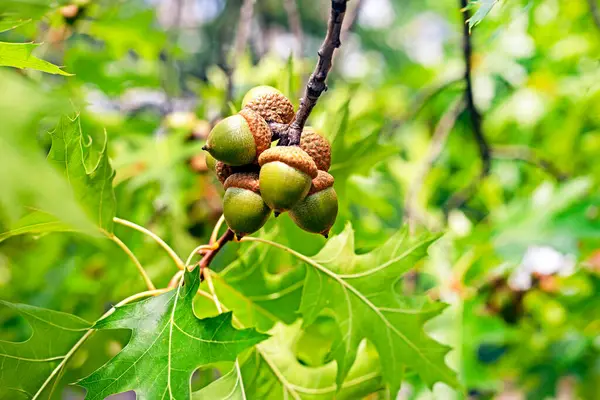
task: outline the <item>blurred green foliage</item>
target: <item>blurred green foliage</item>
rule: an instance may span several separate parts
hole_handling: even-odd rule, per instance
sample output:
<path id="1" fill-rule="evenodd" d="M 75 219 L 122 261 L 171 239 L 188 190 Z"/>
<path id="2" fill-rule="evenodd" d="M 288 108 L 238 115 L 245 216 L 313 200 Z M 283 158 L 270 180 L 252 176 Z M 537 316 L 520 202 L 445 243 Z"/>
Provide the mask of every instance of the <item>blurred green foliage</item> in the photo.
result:
<path id="1" fill-rule="evenodd" d="M 389 381 L 402 380 L 401 399 L 485 399 L 514 394 L 533 400 L 557 397 L 595 399 L 599 390 L 600 320 L 596 311 L 600 305 L 600 163 L 600 35 L 587 1 L 515 0 L 472 2 L 473 77 L 475 98 L 494 157 L 491 172 L 459 209 L 447 210 L 448 199 L 477 179 L 482 167 L 467 110 L 461 113 L 424 177 L 420 173 L 431 151 L 433 132 L 442 115 L 463 95 L 462 22 L 458 1 L 358 0 L 349 3 L 349 16 L 358 2 L 362 5 L 352 30 L 344 38 L 328 80 L 328 86 L 308 121 L 331 140 L 340 213 L 333 231 L 339 241 L 349 221 L 355 233 L 351 257 L 365 258 L 381 249 L 406 223 L 407 206 L 417 233 L 427 230 L 441 235 L 415 270 L 395 280 L 394 293 L 415 308 L 430 304 L 438 316 L 424 326 L 430 336 L 452 349 L 444 361 L 459 374 L 460 388 L 431 383 L 418 367 L 384 377 L 387 361 L 378 353 L 376 340 L 355 343 L 356 361 L 346 370 L 347 378 L 336 393 L 339 330 L 332 314 L 312 318 L 299 314 L 306 286 L 308 266 L 286 251 L 255 243 L 229 243 L 213 262 L 215 292 L 243 327 L 254 327 L 272 337 L 239 356 L 247 399 L 389 398 Z M 75 17 L 59 8 L 70 1 L 5 0 L 0 3 L 0 66 L 0 103 L 0 296 L 3 301 L 50 309 L 94 322 L 117 302 L 146 288 L 132 261 L 110 237 L 112 232 L 135 254 L 157 287 L 165 287 L 177 269 L 158 244 L 140 232 L 110 222 L 112 214 L 139 224 L 160 236 L 179 254 L 187 254 L 199 244 L 206 243 L 220 215 L 222 188 L 204 166 L 200 149 L 212 123 L 238 107 L 245 92 L 256 84 L 277 86 L 297 104 L 326 28 L 326 8 L 316 0 L 298 2 L 304 37 L 302 57 L 291 56 L 297 45 L 281 1 L 257 1 L 248 45 L 231 74 L 233 94 L 228 98 L 228 67 L 239 18 L 240 0 L 188 0 L 178 15 L 174 1 L 78 1 Z M 84 395 L 80 387 L 68 385 L 100 368 L 128 343 L 127 331 L 97 332 L 74 356 L 47 396 L 58 399 Z M 259 235 L 311 258 L 325 246 L 325 239 L 300 231 L 286 215 L 271 220 Z M 197 398 L 215 398 L 222 393 L 238 393 L 239 375 L 229 362 L 200 368 L 191 384 Z M 0 307 L 0 350 L 25 339 L 41 327 L 18 315 L 26 306 Z M 75 154 L 63 169 L 56 134 L 68 132 Z M 198 295 L 194 310 L 200 319 L 218 314 L 211 300 Z M 2 46 L 28 51 L 8 58 Z M 111 180 L 110 167 L 117 172 L 108 193 L 98 189 Z M 36 388 L 22 387 L 23 398 L 31 398 Z M 420 187 L 414 203 L 407 194 L 415 185 Z M 100 192 L 116 204 L 97 203 Z M 65 342 L 73 338 L 42 331 Z M 351 268 L 353 261 L 344 259 L 339 268 Z M 71 167 L 80 180 L 69 183 Z M 56 314 L 57 322 L 75 317 Z M 386 333 L 373 324 L 374 335 Z M 110 235 L 97 234 L 99 225 Z M 74 76 L 46 74 L 63 71 Z M 99 167 L 108 174 L 98 178 Z"/>

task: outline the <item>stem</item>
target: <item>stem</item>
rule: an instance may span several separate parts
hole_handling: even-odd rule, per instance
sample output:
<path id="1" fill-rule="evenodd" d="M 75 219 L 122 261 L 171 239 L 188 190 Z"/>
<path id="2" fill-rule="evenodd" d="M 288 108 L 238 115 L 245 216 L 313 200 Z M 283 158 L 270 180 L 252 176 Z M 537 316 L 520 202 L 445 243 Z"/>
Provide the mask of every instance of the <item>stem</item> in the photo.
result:
<path id="1" fill-rule="evenodd" d="M 469 29 L 468 22 L 471 16 L 470 12 L 467 8 L 468 0 L 459 0 L 463 18 L 463 56 L 465 64 L 465 69 L 464 78 L 466 85 L 466 92 L 467 108 L 469 111 L 473 128 L 473 132 L 479 148 L 480 156 L 482 160 L 482 169 L 481 176 L 483 177 L 489 174 L 491 163 L 490 149 L 482 129 L 482 119 L 481 115 L 477 109 L 474 100 L 472 80 L 472 48 L 471 37 Z"/>
<path id="2" fill-rule="evenodd" d="M 440 119 L 434 131 L 428 151 L 424 162 L 421 166 L 408 192 L 405 204 L 405 215 L 409 225 L 411 232 L 414 232 L 415 224 L 415 217 L 417 206 L 418 196 L 421 191 L 426 176 L 441 152 L 451 131 L 455 124 L 456 120 L 465 107 L 463 99 L 457 99 L 450 106 Z"/>
<path id="3" fill-rule="evenodd" d="M 588 0 L 590 11 L 592 15 L 593 20 L 598 29 L 600 29 L 600 12 L 598 8 L 597 1 L 598 0 Z"/>
<path id="4" fill-rule="evenodd" d="M 298 10 L 298 6 L 295 0 L 283 0 L 284 6 L 286 11 L 290 28 L 294 35 L 297 43 L 296 56 L 299 58 L 301 58 L 303 54 L 303 48 L 304 36 L 300 16 Z"/>
<path id="5" fill-rule="evenodd" d="M 145 228 L 130 221 L 115 217 L 113 220 L 114 222 L 128 227 L 138 231 L 150 237 L 160 245 L 169 255 L 175 263 L 179 269 L 184 269 L 185 265 L 173 249 L 157 235 Z"/>
<path id="6" fill-rule="evenodd" d="M 328 23 L 328 27 L 326 36 L 318 52 L 318 62 L 313 73 L 311 75 L 308 82 L 296 116 L 294 120 L 291 124 L 285 136 L 281 137 L 279 144 L 283 146 L 299 145 L 302 132 L 308 118 L 322 93 L 327 90 L 326 79 L 332 64 L 333 55 L 336 49 L 340 47 L 341 43 L 340 36 L 348 0 L 331 0 L 331 11 Z"/>
<path id="7" fill-rule="evenodd" d="M 225 215 L 221 215 L 221 216 L 214 227 L 210 237 L 209 244 L 214 244 L 217 240 L 218 234 L 221 227 L 225 221 L 224 216 Z"/>
<path id="8" fill-rule="evenodd" d="M 116 235 L 104 231 L 108 238 L 117 244 L 128 256 L 132 261 L 136 267 L 138 271 L 144 280 L 148 290 L 157 290 L 151 279 L 137 258 L 124 242 L 119 239 Z"/>
<path id="9" fill-rule="evenodd" d="M 57 365 L 32 398 L 32 400 L 37 400 L 43 391 L 50 382 L 62 369 L 73 355 L 96 330 L 90 328 L 69 351 L 64 357 L 62 361 Z M 100 320 L 107 317 L 114 312 L 116 308 L 135 300 L 145 297 L 165 293 L 168 289 L 161 289 L 157 290 L 152 290 L 138 293 L 123 300 L 109 310 L 98 319 Z"/>
<path id="10" fill-rule="evenodd" d="M 214 258 L 227 242 L 234 240 L 235 236 L 233 231 L 227 228 L 227 231 L 218 239 L 214 245 L 213 249 L 207 252 L 203 257 L 199 263 L 200 269 L 200 273 L 202 274 L 204 269 L 209 267 Z"/>
<path id="11" fill-rule="evenodd" d="M 516 160 L 521 161 L 539 168 L 551 175 L 559 182 L 567 179 L 569 175 L 562 171 L 548 159 L 544 159 L 534 152 L 534 150 L 523 146 L 496 146 L 491 149 L 492 155 L 494 158 L 510 160 Z"/>

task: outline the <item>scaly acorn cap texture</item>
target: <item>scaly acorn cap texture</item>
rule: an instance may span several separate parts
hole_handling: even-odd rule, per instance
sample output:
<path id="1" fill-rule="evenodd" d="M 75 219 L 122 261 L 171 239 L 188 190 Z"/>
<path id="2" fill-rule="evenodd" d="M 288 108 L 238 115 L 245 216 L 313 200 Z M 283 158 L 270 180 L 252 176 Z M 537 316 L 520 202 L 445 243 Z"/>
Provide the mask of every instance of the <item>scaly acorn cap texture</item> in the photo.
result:
<path id="1" fill-rule="evenodd" d="M 224 185 L 225 190 L 232 187 L 244 189 L 252 191 L 255 193 L 260 194 L 259 183 L 259 174 L 255 172 L 243 172 L 239 173 L 235 173 L 228 177 L 225 182 Z"/>
<path id="2" fill-rule="evenodd" d="M 277 146 L 269 149 L 262 153 L 259 158 L 259 165 L 262 166 L 268 163 L 278 161 L 287 164 L 287 165 L 305 173 L 312 179 L 316 178 L 318 174 L 318 170 L 316 165 L 312 158 L 303 150 L 297 146 Z"/>
<path id="3" fill-rule="evenodd" d="M 314 160 L 318 170 L 324 171 L 328 171 L 331 165 L 331 146 L 328 140 L 322 136 L 312 127 L 305 127 L 301 136 L 300 147 Z"/>
<path id="4" fill-rule="evenodd" d="M 224 184 L 227 179 L 233 174 L 233 168 L 230 166 L 220 161 L 217 161 L 215 165 L 215 172 L 218 180 L 223 184 Z"/>
<path id="5" fill-rule="evenodd" d="M 247 122 L 250 127 L 251 132 L 254 137 L 254 139 L 256 146 L 256 155 L 257 159 L 264 151 L 270 148 L 271 142 L 272 132 L 265 120 L 256 112 L 251 109 L 242 109 L 239 113 Z"/>
<path id="6" fill-rule="evenodd" d="M 275 88 L 268 86 L 257 86 L 249 91 L 244 97 L 242 101 L 242 108 L 247 108 L 255 111 L 268 122 L 274 122 L 288 124 L 293 120 L 295 115 L 293 106 L 288 98 Z"/>
<path id="7" fill-rule="evenodd" d="M 317 176 L 312 181 L 311 188 L 307 196 L 309 196 L 313 194 L 324 190 L 333 186 L 334 184 L 334 177 L 325 171 L 319 170 Z"/>

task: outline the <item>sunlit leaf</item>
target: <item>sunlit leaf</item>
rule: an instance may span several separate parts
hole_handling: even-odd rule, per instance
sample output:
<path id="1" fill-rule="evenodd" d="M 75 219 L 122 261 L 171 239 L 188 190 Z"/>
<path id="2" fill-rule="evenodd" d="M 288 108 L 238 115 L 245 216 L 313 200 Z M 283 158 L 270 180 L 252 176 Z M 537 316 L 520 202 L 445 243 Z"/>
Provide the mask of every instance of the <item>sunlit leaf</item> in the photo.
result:
<path id="1" fill-rule="evenodd" d="M 323 249 L 310 260 L 311 267 L 307 268 L 307 272 L 300 312 L 305 319 L 305 323 L 310 324 L 325 310 L 331 311 L 339 325 L 342 339 L 338 347 L 332 350 L 334 357 L 338 364 L 338 384 L 343 381 L 355 360 L 359 343 L 366 338 L 373 343 L 380 357 L 383 375 L 393 394 L 399 390 L 405 366 L 410 367 L 431 387 L 437 381 L 457 386 L 456 374 L 446 366 L 444 359 L 449 349 L 428 337 L 423 331 L 424 323 L 441 312 L 443 305 L 419 299 L 401 296 L 395 287 L 401 276 L 415 266 L 425 255 L 428 247 L 436 238 L 429 235 L 417 238 L 410 237 L 406 228 L 401 231 L 381 247 L 369 253 L 357 255 L 354 248 L 354 233 L 349 224 L 343 233 L 329 240 Z"/>
<path id="2" fill-rule="evenodd" d="M 131 329 L 133 333 L 130 341 L 124 349 L 109 362 L 77 383 L 87 389 L 87 399 L 103 399 L 109 395 L 130 390 L 134 390 L 139 398 L 153 399 L 158 398 L 186 399 L 190 397 L 190 381 L 192 373 L 201 366 L 220 361 L 234 361 L 239 353 L 269 337 L 252 329 L 237 330 L 231 325 L 232 313 L 224 313 L 212 318 L 198 319 L 193 310 L 193 300 L 200 284 L 198 271 L 185 273 L 185 283 L 177 288 L 162 295 L 119 308 L 111 315 L 96 322 L 94 329 Z"/>
<path id="3" fill-rule="evenodd" d="M 67 76 L 71 75 L 53 64 L 35 57 L 31 52 L 39 45 L 31 43 L 10 43 L 0 42 L 0 67 L 2 66 L 13 67 L 23 69 L 33 69 L 47 73 Z"/>
<path id="4" fill-rule="evenodd" d="M 51 385 L 47 384 L 41 389 L 43 384 L 69 351 L 92 325 L 88 322 L 72 315 L 22 304 L 16 304 L 0 301 L 0 305 L 7 307 L 15 311 L 26 320 L 31 329 L 31 335 L 26 341 L 16 343 L 12 342 L 0 341 L 0 365 L 2 365 L 2 372 L 0 376 L 0 399 L 31 399 L 39 391 L 38 398 L 45 399 L 49 398 Z"/>
<path id="5" fill-rule="evenodd" d="M 475 13 L 469 18 L 468 23 L 470 31 L 474 27 L 478 25 L 489 13 L 492 9 L 500 0 L 471 0 L 466 9 L 476 9 Z"/>

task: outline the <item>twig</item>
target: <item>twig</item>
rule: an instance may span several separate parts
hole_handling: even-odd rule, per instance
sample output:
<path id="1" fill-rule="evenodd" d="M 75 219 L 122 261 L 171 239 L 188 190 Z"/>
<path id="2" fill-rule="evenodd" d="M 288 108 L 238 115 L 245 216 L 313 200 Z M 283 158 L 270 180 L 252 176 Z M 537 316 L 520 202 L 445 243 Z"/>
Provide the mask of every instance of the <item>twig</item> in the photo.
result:
<path id="1" fill-rule="evenodd" d="M 559 182 L 568 179 L 568 174 L 564 172 L 555 165 L 549 160 L 542 158 L 531 149 L 523 146 L 495 146 L 490 150 L 493 158 L 522 161 L 526 163 L 537 167 L 551 175 Z"/>
<path id="2" fill-rule="evenodd" d="M 470 12 L 467 8 L 468 0 L 459 0 L 460 2 L 463 19 L 463 56 L 465 63 L 465 71 L 464 78 L 466 85 L 466 94 L 467 106 L 471 119 L 473 129 L 473 133 L 477 142 L 482 162 L 482 170 L 481 174 L 483 177 L 490 173 L 491 161 L 489 146 L 482 130 L 482 119 L 480 114 L 475 105 L 474 100 L 472 80 L 472 46 L 468 23 L 470 16 Z"/>
<path id="3" fill-rule="evenodd" d="M 427 174 L 440 154 L 445 144 L 449 134 L 454 126 L 457 118 L 465 108 L 465 102 L 463 97 L 454 101 L 440 119 L 433 134 L 426 158 L 419 170 L 408 192 L 405 204 L 405 216 L 408 222 L 411 231 L 414 231 L 415 225 L 415 215 L 417 208 L 417 200 Z"/>
<path id="4" fill-rule="evenodd" d="M 179 269 L 184 269 L 185 265 L 173 249 L 157 235 L 145 228 L 130 221 L 115 217 L 113 220 L 114 222 L 131 228 L 145 234 L 150 237 L 160 245 L 169 255 L 175 263 Z"/>
<path id="5" fill-rule="evenodd" d="M 590 11 L 592 15 L 594 22 L 598 29 L 600 29 L 600 10 L 598 9 L 597 0 L 588 0 Z"/>
<path id="6" fill-rule="evenodd" d="M 472 45 L 468 22 L 471 16 L 470 12 L 467 8 L 468 4 L 468 0 L 459 0 L 461 8 L 461 13 L 463 17 L 463 56 L 465 64 L 465 69 L 464 78 L 466 85 L 466 105 L 470 115 L 474 136 L 478 146 L 482 164 L 482 168 L 478 177 L 465 188 L 454 194 L 446 203 L 444 207 L 444 211 L 447 215 L 449 210 L 460 207 L 465 203 L 473 196 L 482 180 L 489 174 L 491 167 L 491 160 L 490 147 L 484 135 L 482 128 L 482 118 L 474 102 L 472 79 Z"/>
<path id="7" fill-rule="evenodd" d="M 256 0 L 244 0 L 240 10 L 240 16 L 238 24 L 238 29 L 235 40 L 233 58 L 230 62 L 231 69 L 234 69 L 238 61 L 245 49 L 247 43 L 251 28 L 254 6 Z"/>
<path id="8" fill-rule="evenodd" d="M 296 54 L 297 57 L 302 57 L 303 53 L 304 39 L 304 35 L 301 22 L 300 16 L 297 5 L 296 0 L 283 0 L 284 6 L 286 11 L 290 28 L 294 35 L 297 43 Z"/>
<path id="9" fill-rule="evenodd" d="M 233 76 L 238 63 L 246 47 L 250 33 L 255 2 L 257 0 L 244 0 L 244 1 L 240 9 L 240 15 L 238 23 L 238 28 L 233 47 L 233 51 L 228 60 L 227 61 L 225 56 L 219 67 L 225 72 L 227 80 L 226 94 L 223 105 L 222 113 L 226 114 L 229 107 L 229 103 L 233 100 L 234 89 Z"/>
<path id="10" fill-rule="evenodd" d="M 342 29 L 341 35 L 342 39 L 346 39 L 349 33 L 353 28 L 356 23 L 360 10 L 363 4 L 363 0 L 356 0 L 350 3 L 354 5 L 348 9 L 347 15 L 343 24 Z"/>
<path id="11" fill-rule="evenodd" d="M 300 143 L 301 134 L 307 120 L 322 93 L 328 89 L 325 82 L 332 65 L 332 60 L 335 49 L 339 48 L 341 44 L 340 35 L 348 0 L 331 0 L 331 11 L 328 23 L 327 34 L 318 52 L 319 59 L 314 71 L 311 75 L 308 82 L 295 119 L 290 125 L 285 135 L 281 137 L 279 144 L 284 146 L 297 145 Z"/>
<path id="12" fill-rule="evenodd" d="M 105 231 L 105 235 L 111 240 L 117 244 L 127 255 L 132 261 L 136 267 L 136 268 L 144 280 L 148 290 L 157 290 L 151 279 L 137 258 L 125 243 L 119 239 L 116 235 L 106 232 Z"/>
<path id="13" fill-rule="evenodd" d="M 202 274 L 204 269 L 209 267 L 211 263 L 215 257 L 224 246 L 228 242 L 234 240 L 235 236 L 234 232 L 230 229 L 226 229 L 228 230 L 218 239 L 214 245 L 212 250 L 207 251 L 203 257 L 198 264 L 200 268 L 200 274 Z"/>

